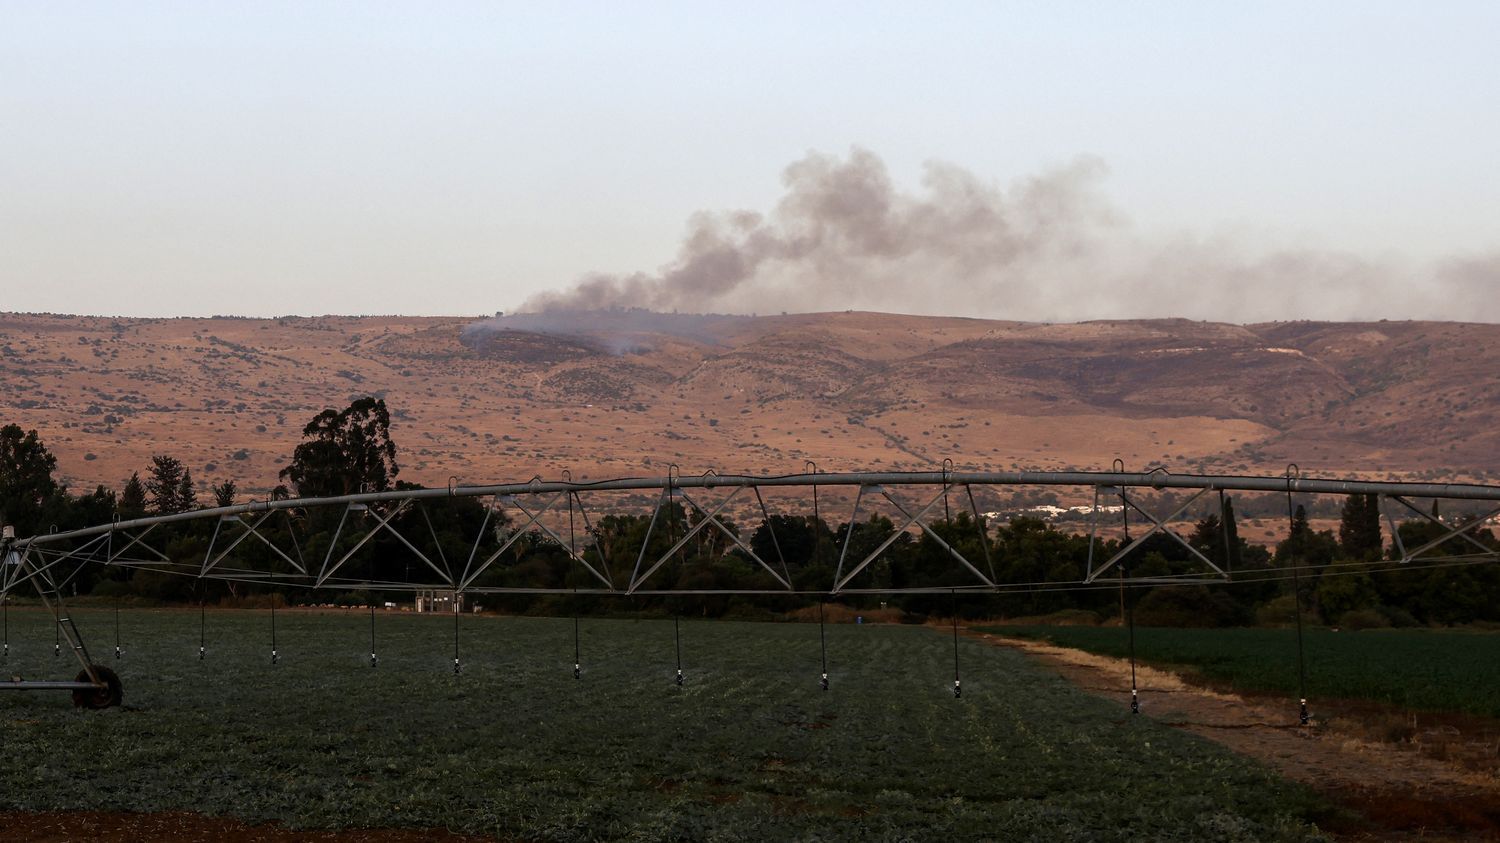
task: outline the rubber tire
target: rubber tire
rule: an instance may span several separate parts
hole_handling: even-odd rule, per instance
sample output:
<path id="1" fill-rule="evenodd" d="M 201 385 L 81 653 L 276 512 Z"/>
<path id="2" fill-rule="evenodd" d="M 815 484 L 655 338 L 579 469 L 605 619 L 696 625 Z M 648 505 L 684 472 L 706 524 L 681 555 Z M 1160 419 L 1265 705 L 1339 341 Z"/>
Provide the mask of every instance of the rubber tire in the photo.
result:
<path id="1" fill-rule="evenodd" d="M 94 665 L 93 671 L 105 683 L 105 687 L 91 690 L 76 690 L 72 692 L 72 700 L 75 707 L 99 710 L 120 705 L 123 697 L 121 680 L 115 672 L 106 666 Z M 75 681 L 82 682 L 92 682 L 89 672 L 85 670 L 80 672 Z"/>

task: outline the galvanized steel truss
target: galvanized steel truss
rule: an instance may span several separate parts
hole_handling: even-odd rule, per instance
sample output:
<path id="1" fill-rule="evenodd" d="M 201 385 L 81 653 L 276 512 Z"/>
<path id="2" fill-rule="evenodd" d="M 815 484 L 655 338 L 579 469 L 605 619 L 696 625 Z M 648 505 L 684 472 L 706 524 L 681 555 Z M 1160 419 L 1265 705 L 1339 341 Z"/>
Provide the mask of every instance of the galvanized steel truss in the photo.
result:
<path id="1" fill-rule="evenodd" d="M 840 595 L 861 593 L 1000 592 L 1018 584 L 997 581 L 987 529 L 974 497 L 975 488 L 1068 487 L 1093 495 L 1088 562 L 1074 584 L 1087 586 L 1121 565 L 1147 541 L 1160 534 L 1180 545 L 1204 570 L 1186 577 L 1124 577 L 1126 582 L 1148 584 L 1229 579 L 1231 575 L 1170 526 L 1203 507 L 1210 493 L 1237 492 L 1378 496 L 1401 563 L 1423 559 L 1449 542 L 1466 542 L 1477 559 L 1497 556 L 1472 533 L 1500 511 L 1500 487 L 1474 484 L 1403 483 L 1282 476 L 1173 475 L 1160 468 L 1149 472 L 954 472 L 945 465 L 942 472 L 808 473 L 778 476 L 706 474 L 593 481 L 562 480 L 356 494 L 337 497 L 271 500 L 130 520 L 14 540 L 0 569 L 0 596 L 28 583 L 60 597 L 62 589 L 87 565 L 145 568 L 205 580 L 274 584 L 281 587 L 403 591 L 438 588 L 456 592 L 645 595 L 719 593 Z M 820 488 L 852 492 L 851 526 L 871 511 L 870 503 L 884 501 L 897 527 L 857 562 L 850 558 L 851 541 L 840 539 L 834 576 L 826 584 L 796 588 L 764 494 L 770 491 L 809 493 L 815 514 Z M 654 584 L 661 570 L 702 536 L 711 536 L 756 565 L 775 582 L 774 588 L 676 589 Z M 480 577 L 527 535 L 555 544 L 595 583 L 587 588 L 480 584 Z M 860 578 L 905 534 L 929 538 L 968 582 L 963 585 L 892 587 L 860 586 Z M 656 502 L 627 580 L 615 576 L 588 512 L 621 511 L 607 498 L 624 493 L 650 493 Z M 484 520 L 461 567 L 444 553 L 426 507 L 462 497 L 482 501 Z M 378 579 L 349 573 L 351 560 L 377 535 L 389 535 L 417 563 L 418 576 Z M 152 542 L 153 532 L 164 525 L 212 520 L 215 526 L 202 562 L 174 560 Z M 1118 498 L 1121 510 L 1144 518 L 1148 527 L 1096 566 L 1094 556 L 1102 522 L 1100 498 Z M 932 526 L 940 503 L 944 520 L 951 517 L 950 498 L 961 493 L 976 524 L 983 559 L 970 559 Z M 748 493 L 769 531 L 775 559 L 766 559 L 723 521 L 726 510 Z M 339 512 L 337 526 L 319 565 L 308 565 L 295 522 L 315 511 Z M 1446 523 L 1412 503 L 1413 498 L 1496 502 L 1484 516 L 1458 524 Z M 1443 534 L 1412 549 L 1402 545 L 1393 509 L 1441 526 Z M 1144 491 L 1180 490 L 1193 493 L 1165 514 L 1154 513 L 1139 497 Z M 651 552 L 669 510 L 689 515 L 691 523 L 680 535 L 672 532 L 666 552 Z M 253 564 L 235 553 L 252 538 L 271 551 L 271 564 Z M 515 514 L 513 525 L 481 560 L 479 553 L 502 513 Z M 290 546 L 279 545 L 263 528 L 277 514 L 284 518 Z M 414 509 L 427 537 L 408 535 L 395 522 Z M 924 493 L 913 506 L 895 488 Z M 547 523 L 546 517 L 559 518 L 566 507 L 567 527 Z M 338 544 L 345 533 L 359 536 L 351 546 Z M 576 529 L 575 512 L 585 525 L 581 537 Z M 729 492 L 715 501 L 709 498 L 716 490 Z"/>

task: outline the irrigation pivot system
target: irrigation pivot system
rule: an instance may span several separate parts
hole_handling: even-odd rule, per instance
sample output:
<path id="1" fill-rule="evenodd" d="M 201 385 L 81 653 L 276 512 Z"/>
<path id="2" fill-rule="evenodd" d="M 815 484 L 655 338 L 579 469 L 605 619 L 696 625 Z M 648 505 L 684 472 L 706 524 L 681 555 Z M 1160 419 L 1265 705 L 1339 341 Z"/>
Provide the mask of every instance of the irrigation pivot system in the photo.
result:
<path id="1" fill-rule="evenodd" d="M 817 472 L 775 476 L 707 473 L 588 481 L 531 479 L 527 482 L 374 492 L 319 498 L 274 499 L 108 523 L 81 529 L 5 539 L 0 547 L 0 600 L 33 592 L 56 618 L 59 652 L 65 641 L 82 667 L 73 681 L 0 680 L 0 689 L 70 689 L 78 705 L 101 707 L 119 703 L 121 683 L 111 670 L 94 662 L 67 610 L 64 594 L 79 572 L 91 566 L 141 569 L 206 581 L 288 588 L 378 592 L 442 591 L 457 614 L 461 596 L 504 593 L 628 596 L 729 594 L 818 596 L 927 593 L 960 596 L 1053 588 L 1101 588 L 1222 583 L 1239 579 L 1185 540 L 1173 527 L 1232 492 L 1286 495 L 1289 515 L 1294 495 L 1375 495 L 1402 562 L 1473 564 L 1496 561 L 1497 553 L 1472 533 L 1500 511 L 1500 486 L 1304 478 L 1293 465 L 1283 476 L 1177 475 L 1163 469 L 1127 473 L 1118 460 L 1109 472 L 963 472 L 946 462 L 939 472 Z M 1051 488 L 1091 501 L 1088 560 L 1071 580 L 1018 583 L 997 579 L 994 553 L 978 502 L 1018 488 Z M 775 515 L 825 519 L 830 502 L 839 508 L 830 521 L 853 524 L 875 512 L 890 516 L 894 529 L 870 551 L 850 553 L 851 541 L 840 540 L 832 577 L 814 584 L 795 580 L 774 529 Z M 760 569 L 762 586 L 673 588 L 662 571 L 692 543 L 707 539 Z M 902 535 L 926 534 L 953 566 L 942 585 L 893 586 L 872 581 L 871 568 Z M 497 583 L 491 568 L 526 537 L 563 549 L 585 586 Z M 1164 577 L 1131 574 L 1130 556 L 1158 534 L 1182 545 L 1198 569 Z M 461 501 L 483 511 L 463 554 L 447 553 L 430 516 Z M 650 519 L 641 539 L 626 559 L 599 540 L 602 520 L 631 510 Z M 169 525 L 194 524 L 211 539 L 202 558 L 172 558 L 161 541 Z M 932 526 L 951 519 L 954 509 L 971 512 L 981 554 L 966 556 Z M 1417 499 L 1491 502 L 1483 516 L 1451 525 L 1415 503 Z M 1412 549 L 1401 545 L 1395 517 L 1426 519 L 1441 526 L 1441 536 Z M 410 557 L 398 577 L 367 559 L 369 542 L 378 538 Z M 757 549 L 728 524 L 730 514 L 747 515 L 770 530 L 771 546 Z M 1106 558 L 1104 537 L 1121 525 L 1125 535 Z M 1288 571 L 1256 572 L 1259 576 L 1298 577 L 1295 563 Z M 1456 540 L 1465 544 L 1464 554 L 1444 552 Z M 321 529 L 318 543 L 308 539 L 315 524 Z M 1144 528 L 1129 534 L 1130 518 Z"/>

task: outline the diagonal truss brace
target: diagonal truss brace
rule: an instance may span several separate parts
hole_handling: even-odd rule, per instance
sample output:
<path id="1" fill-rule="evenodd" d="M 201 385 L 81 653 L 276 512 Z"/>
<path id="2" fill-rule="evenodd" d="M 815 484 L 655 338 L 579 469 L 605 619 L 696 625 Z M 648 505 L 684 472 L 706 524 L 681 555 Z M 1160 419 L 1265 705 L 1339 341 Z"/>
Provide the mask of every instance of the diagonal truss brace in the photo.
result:
<path id="1" fill-rule="evenodd" d="M 60 585 L 56 584 L 50 572 L 55 568 L 61 569 L 61 564 L 86 553 L 85 561 L 90 560 L 107 541 L 108 534 L 103 534 L 74 549 L 63 552 L 54 552 L 50 561 L 41 562 L 28 560 L 32 548 L 28 547 L 20 557 L 9 562 L 6 567 L 14 566 L 16 570 L 10 576 L 9 581 L 4 584 L 4 590 L 8 591 L 29 580 L 33 582 L 35 588 L 40 588 L 40 583 L 45 581 L 57 591 L 83 568 L 82 561 Z M 46 559 L 46 552 L 37 549 L 37 556 L 42 559 Z"/>
<path id="2" fill-rule="evenodd" d="M 766 505 L 759 486 L 752 486 L 763 518 L 763 522 L 769 534 L 784 576 L 784 582 L 791 583 L 791 576 L 768 509 Z"/>
<path id="3" fill-rule="evenodd" d="M 69 612 L 65 614 L 65 605 L 61 587 L 48 573 L 46 567 L 38 568 L 29 561 L 30 547 L 15 560 L 18 568 L 27 574 L 26 579 L 31 579 L 35 590 L 45 609 L 52 610 L 58 630 L 83 668 L 90 682 L 97 687 L 103 687 L 104 683 L 87 651 L 81 635 Z"/>
<path id="4" fill-rule="evenodd" d="M 942 538 L 926 523 L 917 517 L 911 516 L 904 506 L 885 490 L 881 488 L 881 494 L 903 515 L 911 519 L 910 523 L 914 523 L 918 526 L 935 542 L 985 584 L 992 588 L 996 586 L 995 582 L 984 574 L 966 558 Z M 952 488 L 951 484 L 944 486 L 941 494 L 945 497 Z"/>
<path id="5" fill-rule="evenodd" d="M 1414 560 L 1423 553 L 1454 538 L 1461 538 L 1477 548 L 1485 555 L 1496 555 L 1498 551 L 1485 545 L 1472 535 L 1470 531 L 1483 526 L 1486 521 L 1500 513 L 1499 507 L 1473 520 L 1455 527 L 1451 527 L 1429 513 L 1423 511 L 1398 494 L 1388 496 L 1426 520 L 1444 529 L 1444 534 L 1416 548 L 1409 551 L 1399 544 L 1399 531 L 1393 521 L 1391 527 L 1401 553 L 1400 563 L 1404 564 Z"/>
<path id="6" fill-rule="evenodd" d="M 109 554 L 105 565 L 113 564 L 134 546 L 140 544 L 142 548 L 148 551 L 164 562 L 171 562 L 169 557 L 144 541 L 147 535 L 153 531 L 160 524 L 152 524 L 139 534 L 133 536 L 124 531 L 118 531 L 123 535 L 131 540 L 120 549 Z"/>
<path id="7" fill-rule="evenodd" d="M 849 547 L 852 543 L 853 533 L 856 525 L 861 501 L 866 490 L 866 486 L 861 484 L 857 489 L 851 513 L 843 539 L 835 575 L 835 584 L 848 581 L 843 578 L 842 574 Z"/>
<path id="8" fill-rule="evenodd" d="M 461 591 L 466 588 L 487 569 L 507 550 L 523 537 L 531 526 L 539 524 L 538 519 L 555 505 L 563 497 L 563 493 L 557 493 L 533 514 L 521 507 L 514 497 L 510 497 L 505 500 L 528 514 L 528 521 L 513 531 L 501 545 L 459 583 L 458 588 Z M 480 536 L 476 539 L 475 552 L 483 536 L 482 530 Z"/>
<path id="9" fill-rule="evenodd" d="M 836 594 L 843 590 L 844 586 L 871 564 L 915 524 L 920 524 L 922 519 L 940 503 L 948 493 L 950 487 L 945 485 L 932 500 L 915 515 L 911 515 L 878 486 L 869 487 L 885 496 L 907 517 L 907 521 L 890 535 L 847 574 L 836 580 L 830 594 Z M 855 522 L 851 519 L 843 551 L 846 552 L 852 541 Z M 866 487 L 860 486 L 860 493 L 864 491 Z M 856 503 L 857 512 L 858 496 L 857 494 Z M 842 568 L 842 554 L 840 569 Z M 981 573 L 980 578 L 985 579 Z M 926 525 L 922 524 L 924 530 Z"/>
<path id="10" fill-rule="evenodd" d="M 384 516 L 377 515 L 376 524 L 347 552 L 330 568 L 326 561 L 313 587 L 320 587 L 382 529 L 390 532 L 438 575 L 447 577 L 451 585 L 451 576 L 447 575 L 398 531 L 390 526 L 390 522 L 400 515 L 408 506 L 411 500 L 404 500 Z M 352 505 L 345 509 L 344 515 L 329 547 L 330 558 L 348 513 L 353 509 Z"/>
<path id="11" fill-rule="evenodd" d="M 719 503 L 714 510 L 692 527 L 650 566 L 644 574 L 634 575 L 625 593 L 632 594 L 696 535 L 712 524 L 716 525 L 732 538 L 738 539 L 727 532 L 716 517 L 746 486 L 739 486 Z M 651 537 L 651 532 L 649 528 L 642 547 L 643 558 Z M 704 510 L 683 494 L 684 499 L 702 514 Z M 653 515 L 653 525 L 662 508 L 659 502 L 656 514 Z M 779 582 L 781 578 L 772 571 Z"/>
<path id="12" fill-rule="evenodd" d="M 1167 535 L 1185 548 L 1195 557 L 1226 579 L 1229 575 L 1166 525 L 1186 511 L 1207 492 L 1212 491 L 1212 487 L 1205 487 L 1191 497 L 1165 518 L 1159 518 L 1142 508 L 1121 491 L 1121 497 L 1124 504 L 1138 512 L 1152 523 L 1152 527 L 1125 547 L 1096 569 L 1090 568 L 1083 583 L 1093 583 L 1097 578 L 1117 564 L 1152 536 L 1158 533 Z"/>
<path id="13" fill-rule="evenodd" d="M 517 500 L 513 500 L 512 504 L 530 519 L 529 524 L 534 524 L 547 534 L 559 545 L 565 549 L 569 556 L 582 565 L 596 578 L 607 587 L 613 589 L 613 583 L 585 559 L 583 555 L 574 548 L 571 543 L 566 541 L 555 531 L 539 520 L 540 512 L 536 516 L 532 516 L 531 512 Z M 555 504 L 556 497 L 552 500 Z"/>
<path id="14" fill-rule="evenodd" d="M 736 489 L 713 513 L 709 513 L 683 491 L 679 492 L 686 501 L 703 515 L 704 519 L 735 544 L 785 588 L 791 591 L 792 587 L 789 578 L 780 574 L 757 554 L 749 545 L 720 521 L 716 516 L 733 497 L 746 487 L 742 486 Z M 756 493 L 759 498 L 758 488 Z M 774 542 L 774 530 L 772 536 Z M 777 549 L 780 554 L 779 545 Z M 762 510 L 764 505 L 762 500 Z"/>
<path id="15" fill-rule="evenodd" d="M 247 523 L 241 515 L 221 517 L 209 546 L 204 565 L 200 572 L 200 576 L 205 576 L 216 567 L 241 543 L 247 538 L 254 536 L 305 577 L 307 572 L 304 566 L 289 556 L 280 548 L 258 530 L 275 512 L 268 511 L 253 523 Z M 212 557 L 213 549 L 219 533 L 218 526 L 228 522 L 236 525 L 245 530 L 216 557 Z"/>

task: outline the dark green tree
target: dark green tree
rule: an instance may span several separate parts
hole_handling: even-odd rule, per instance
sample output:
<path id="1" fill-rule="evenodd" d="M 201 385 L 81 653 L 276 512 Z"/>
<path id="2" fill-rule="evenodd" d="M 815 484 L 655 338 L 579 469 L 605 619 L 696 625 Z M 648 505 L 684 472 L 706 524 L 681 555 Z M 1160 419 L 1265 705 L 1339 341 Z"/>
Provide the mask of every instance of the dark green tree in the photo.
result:
<path id="1" fill-rule="evenodd" d="M 1225 496 L 1221 518 L 1228 538 L 1229 550 L 1228 562 L 1233 570 L 1243 567 L 1244 561 L 1244 544 L 1239 537 L 1236 518 L 1232 498 Z"/>
<path id="2" fill-rule="evenodd" d="M 61 494 L 61 488 L 51 476 L 57 460 L 43 445 L 35 429 L 25 433 L 18 425 L 10 424 L 0 428 L 0 524 L 14 526 L 19 536 L 33 535 L 45 528 L 46 512 L 50 502 Z"/>
<path id="3" fill-rule="evenodd" d="M 214 497 L 214 502 L 216 507 L 225 507 L 234 505 L 237 492 L 237 487 L 233 479 L 226 479 L 219 484 L 212 487 L 212 493 Z"/>
<path id="4" fill-rule="evenodd" d="M 384 400 L 366 396 L 355 401 L 342 411 L 326 409 L 303 428 L 304 441 L 295 449 L 291 463 L 279 473 L 279 477 L 292 483 L 300 497 L 320 497 L 390 489 L 399 471 L 396 461 L 396 447 L 390 436 L 390 417 Z"/>
<path id="5" fill-rule="evenodd" d="M 1377 561 L 1382 552 L 1379 499 L 1377 495 L 1350 495 L 1344 501 L 1338 534 L 1340 551 L 1345 558 L 1358 561 Z"/>
<path id="6" fill-rule="evenodd" d="M 177 494 L 177 504 L 180 508 L 179 511 L 186 511 L 196 508 L 197 504 L 194 484 L 189 470 L 184 468 Z"/>
<path id="7" fill-rule="evenodd" d="M 159 515 L 177 513 L 185 510 L 181 496 L 186 469 L 180 461 L 170 456 L 158 455 L 152 457 L 152 463 L 145 485 L 149 497 L 151 513 Z"/>
<path id="8" fill-rule="evenodd" d="M 130 478 L 125 484 L 118 501 L 119 514 L 122 519 L 132 519 L 144 516 L 147 510 L 147 494 L 145 486 L 141 480 L 138 472 L 133 472 Z"/>

